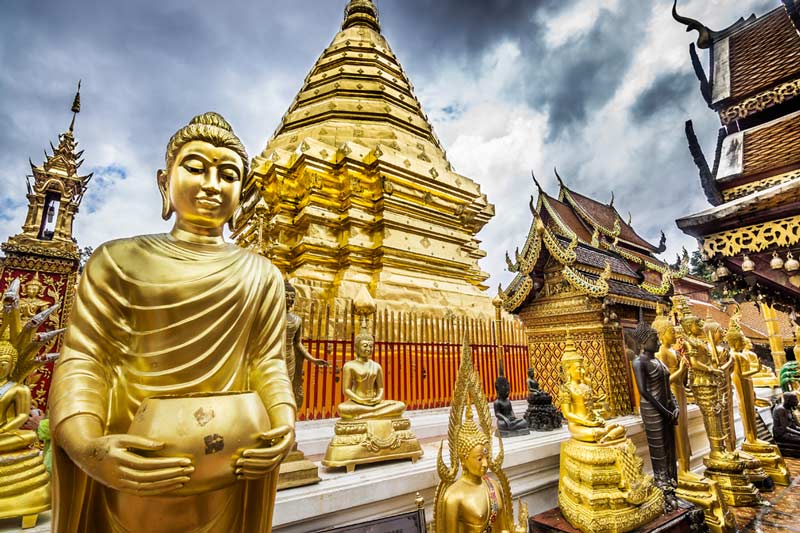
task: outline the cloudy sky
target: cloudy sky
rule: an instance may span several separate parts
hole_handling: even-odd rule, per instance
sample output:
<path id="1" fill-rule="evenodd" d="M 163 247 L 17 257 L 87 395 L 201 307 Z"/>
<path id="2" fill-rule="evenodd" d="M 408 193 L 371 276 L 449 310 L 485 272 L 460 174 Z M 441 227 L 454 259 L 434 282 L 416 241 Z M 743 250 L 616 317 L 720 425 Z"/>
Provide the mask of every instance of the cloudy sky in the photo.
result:
<path id="1" fill-rule="evenodd" d="M 505 270 L 504 252 L 522 244 L 530 222 L 526 198 L 533 190 L 529 171 L 534 170 L 547 191 L 557 193 L 554 165 L 571 188 L 606 202 L 615 191 L 615 204 L 645 238 L 657 243 L 660 229 L 668 233 L 668 260 L 684 245 L 692 251 L 696 244 L 677 229 L 674 219 L 707 207 L 683 134 L 684 120 L 692 118 L 708 158 L 712 158 L 719 120 L 704 104 L 689 60 L 688 46 L 696 34 L 689 34 L 669 16 L 672 0 L 377 0 L 385 36 L 403 65 L 456 170 L 478 181 L 498 212 L 479 236 L 489 256 L 481 262 L 495 286 L 512 278 Z M 83 79 L 82 105 L 75 132 L 85 153 L 84 171 L 96 173 L 74 227 L 80 246 L 95 246 L 110 239 L 170 229 L 160 218 L 155 173 L 163 164 L 163 152 L 169 136 L 195 114 L 208 110 L 219 111 L 231 122 L 252 155 L 262 150 L 314 62 L 339 29 L 346 0 L 138 0 L 134 2 L 119 0 L 0 0 L 0 242 L 18 231 L 25 217 L 25 175 L 30 173 L 28 158 L 41 163 L 44 147 L 69 125 L 69 109 L 78 77 Z M 780 5 L 779 0 L 680 0 L 680 11 L 718 30 L 753 12 L 760 15 Z"/>

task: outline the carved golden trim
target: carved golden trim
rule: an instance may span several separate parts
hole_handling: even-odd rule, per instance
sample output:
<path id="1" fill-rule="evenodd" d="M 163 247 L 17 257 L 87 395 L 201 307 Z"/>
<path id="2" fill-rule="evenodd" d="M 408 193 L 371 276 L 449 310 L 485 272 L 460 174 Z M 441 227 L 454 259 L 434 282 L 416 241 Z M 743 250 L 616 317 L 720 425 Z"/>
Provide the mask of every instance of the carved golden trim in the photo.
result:
<path id="1" fill-rule="evenodd" d="M 606 261 L 606 269 L 596 281 L 591 281 L 577 271 L 565 265 L 562 271 L 564 277 L 572 287 L 584 294 L 596 297 L 603 297 L 607 295 L 609 291 L 609 287 L 606 281 L 610 275 L 610 264 Z"/>
<path id="2" fill-rule="evenodd" d="M 788 218 L 734 229 L 708 235 L 703 240 L 703 250 L 710 258 L 719 255 L 726 257 L 731 257 L 745 253 L 754 253 L 773 248 L 791 246 L 800 242 L 800 215 Z"/>
<path id="3" fill-rule="evenodd" d="M 746 99 L 738 104 L 725 108 L 719 112 L 720 119 L 724 125 L 764 110 L 775 105 L 778 105 L 800 94 L 800 79 L 796 79 L 776 86 L 773 88 Z"/>
<path id="4" fill-rule="evenodd" d="M 795 179 L 800 178 L 800 169 L 789 172 L 772 176 L 722 191 L 724 201 L 727 202 L 752 194 Z"/>

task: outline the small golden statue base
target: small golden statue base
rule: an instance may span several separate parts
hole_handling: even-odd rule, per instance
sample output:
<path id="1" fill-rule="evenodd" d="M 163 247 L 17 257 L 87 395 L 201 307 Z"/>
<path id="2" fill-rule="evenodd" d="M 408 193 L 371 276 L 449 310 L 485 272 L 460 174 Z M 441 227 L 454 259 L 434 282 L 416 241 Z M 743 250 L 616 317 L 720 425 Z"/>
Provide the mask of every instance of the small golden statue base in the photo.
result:
<path id="1" fill-rule="evenodd" d="M 753 443 L 743 442 L 741 449 L 756 460 L 765 473 L 769 476 L 776 485 L 789 486 L 791 478 L 788 468 L 777 446 L 766 442 Z"/>
<path id="2" fill-rule="evenodd" d="M 561 444 L 561 476 L 558 493 L 558 503 L 563 516 L 572 526 L 585 532 L 600 533 L 621 533 L 633 530 L 644 525 L 662 515 L 664 511 L 664 494 L 654 486 L 652 477 L 642 472 L 642 459 L 637 456 L 635 447 L 630 439 L 624 438 L 605 443 L 588 443 L 572 439 Z"/>
<path id="3" fill-rule="evenodd" d="M 35 527 L 39 514 L 50 509 L 51 499 L 49 481 L 49 475 L 46 471 L 40 450 L 33 448 L 5 453 L 0 453 L 0 479 L 2 483 L 0 487 L 0 519 L 22 517 L 22 529 Z"/>
<path id="4" fill-rule="evenodd" d="M 329 468 L 346 467 L 348 473 L 354 472 L 356 465 L 402 459 L 411 459 L 414 463 L 424 454 L 415 435 L 410 429 L 411 423 L 407 418 L 398 417 L 389 419 L 351 420 L 338 420 L 334 428 L 335 434 L 328 447 L 322 465 Z"/>
<path id="5" fill-rule="evenodd" d="M 315 484 L 320 482 L 320 478 L 318 474 L 318 466 L 306 458 L 303 452 L 295 448 L 280 465 L 279 477 L 277 490 L 281 490 Z"/>
<path id="6" fill-rule="evenodd" d="M 725 453 L 717 457 L 706 456 L 703 460 L 706 467 L 704 475 L 708 478 L 717 482 L 724 501 L 728 505 L 736 507 L 756 506 L 762 503 L 762 499 L 758 490 L 751 481 L 748 471 L 752 472 L 759 467 L 752 458 L 746 458 L 736 453 Z"/>
<path id="7" fill-rule="evenodd" d="M 701 508 L 704 512 L 705 522 L 711 533 L 735 533 L 737 529 L 735 518 L 725 505 L 718 483 L 690 473 L 692 477 L 679 475 L 677 487 L 675 491 L 676 496 Z"/>

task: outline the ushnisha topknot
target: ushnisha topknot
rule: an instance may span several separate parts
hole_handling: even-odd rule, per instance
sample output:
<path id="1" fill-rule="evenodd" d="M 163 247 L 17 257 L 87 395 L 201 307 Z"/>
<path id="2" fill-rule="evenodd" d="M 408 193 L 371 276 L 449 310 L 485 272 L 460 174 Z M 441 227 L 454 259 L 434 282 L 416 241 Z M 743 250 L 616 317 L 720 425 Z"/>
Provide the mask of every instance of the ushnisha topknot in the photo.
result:
<path id="1" fill-rule="evenodd" d="M 214 112 L 207 112 L 196 116 L 185 126 L 175 133 L 169 141 L 166 152 L 167 171 L 174 162 L 178 152 L 182 146 L 191 141 L 204 141 L 218 147 L 230 149 L 239 155 L 243 164 L 243 181 L 249 173 L 249 157 L 242 142 L 235 134 L 230 124 L 220 115 Z"/>
<path id="2" fill-rule="evenodd" d="M 459 459 L 463 462 L 475 446 L 480 445 L 488 447 L 490 441 L 488 436 L 482 432 L 470 417 L 462 425 L 457 436 L 457 452 Z M 469 405 L 467 409 L 472 409 Z"/>

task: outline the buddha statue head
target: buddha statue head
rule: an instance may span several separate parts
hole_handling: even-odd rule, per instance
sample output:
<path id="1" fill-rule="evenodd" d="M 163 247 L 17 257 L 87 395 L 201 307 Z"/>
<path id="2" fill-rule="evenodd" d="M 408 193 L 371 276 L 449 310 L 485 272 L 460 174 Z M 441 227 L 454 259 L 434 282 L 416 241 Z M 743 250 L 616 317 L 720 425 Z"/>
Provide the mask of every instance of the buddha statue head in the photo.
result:
<path id="1" fill-rule="evenodd" d="M 459 459 L 463 466 L 465 471 L 474 476 L 480 478 L 485 475 L 489 467 L 489 447 L 490 441 L 489 436 L 480 431 L 478 427 L 472 419 L 472 407 L 467 405 L 468 414 L 464 422 L 459 429 L 457 437 L 457 451 Z"/>
<path id="2" fill-rule="evenodd" d="M 510 392 L 510 383 L 506 376 L 505 376 L 503 360 L 500 358 L 499 367 L 499 373 L 497 378 L 494 383 L 497 396 L 498 400 L 508 400 Z"/>
<path id="3" fill-rule="evenodd" d="M 370 332 L 362 328 L 359 334 L 354 338 L 354 348 L 357 359 L 366 360 L 371 358 L 373 354 L 374 342 L 374 338 Z"/>
<path id="4" fill-rule="evenodd" d="M 43 286 L 39 278 L 38 271 L 30 281 L 26 283 L 24 290 L 25 295 L 30 298 L 38 298 L 42 292 Z"/>
<path id="5" fill-rule="evenodd" d="M 176 212 L 176 227 L 194 234 L 220 236 L 222 227 L 227 221 L 233 228 L 234 218 L 240 199 L 243 181 L 247 175 L 249 168 L 248 157 L 243 145 L 226 120 L 217 113 L 209 112 L 195 117 L 184 127 L 172 136 L 166 149 L 166 168 L 159 171 L 157 175 L 158 184 L 162 197 L 162 216 L 166 221 Z"/>
<path id="6" fill-rule="evenodd" d="M 721 343 L 725 335 L 725 331 L 721 324 L 711 317 L 709 313 L 703 325 L 703 330 L 713 341 L 717 345 Z"/>
<path id="7" fill-rule="evenodd" d="M 785 392 L 783 395 L 783 405 L 787 410 L 791 411 L 795 409 L 798 405 L 798 398 L 795 392 Z"/>
<path id="8" fill-rule="evenodd" d="M 18 358 L 18 353 L 16 349 L 7 339 L 0 340 L 0 385 L 6 382 L 16 366 Z"/>
<path id="9" fill-rule="evenodd" d="M 585 374 L 584 362 L 584 358 L 577 350 L 571 335 L 568 333 L 564 352 L 561 359 L 562 371 L 566 382 L 572 382 L 578 384 L 583 383 Z"/>
<path id="10" fill-rule="evenodd" d="M 726 340 L 731 349 L 736 352 L 742 352 L 746 347 L 746 340 L 747 340 L 742 331 L 738 321 L 732 318 L 726 334 Z"/>
<path id="11" fill-rule="evenodd" d="M 659 342 L 659 336 L 656 330 L 646 323 L 643 320 L 632 333 L 632 337 L 641 352 L 645 352 L 651 354 L 658 350 Z"/>
<path id="12" fill-rule="evenodd" d="M 655 330 L 661 344 L 667 348 L 671 347 L 675 344 L 677 339 L 675 327 L 669 317 L 663 314 L 657 314 L 657 315 L 651 326 Z"/>
<path id="13" fill-rule="evenodd" d="M 285 294 L 286 308 L 287 312 L 291 310 L 295 304 L 296 294 L 296 290 L 288 280 L 284 282 L 285 286 Z"/>

